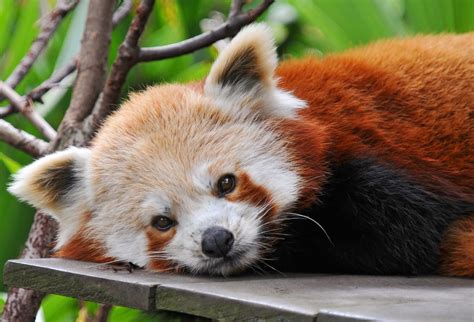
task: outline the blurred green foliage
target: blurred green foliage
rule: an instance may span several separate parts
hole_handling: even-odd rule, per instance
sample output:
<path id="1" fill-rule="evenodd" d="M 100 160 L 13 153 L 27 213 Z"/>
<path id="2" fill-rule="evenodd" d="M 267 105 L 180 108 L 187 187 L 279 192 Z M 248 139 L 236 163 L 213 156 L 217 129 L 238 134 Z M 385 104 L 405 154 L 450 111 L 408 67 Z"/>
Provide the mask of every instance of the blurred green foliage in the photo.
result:
<path id="1" fill-rule="evenodd" d="M 474 0 L 278 0 L 261 19 L 273 27 L 279 46 L 279 54 L 283 57 L 311 54 L 319 55 L 342 50 L 378 39 L 396 36 L 406 36 L 418 33 L 465 32 L 474 31 Z M 157 0 L 155 7 L 141 42 L 145 46 L 153 46 L 175 42 L 200 33 L 200 20 L 208 18 L 211 11 L 227 13 L 230 0 Z M 46 4 L 51 9 L 55 4 L 54 0 L 41 1 L 35 0 L 0 0 L 0 79 L 5 80 L 28 50 L 39 29 L 39 20 Z M 0 142 L 0 269 L 7 259 L 17 257 L 26 238 L 34 212 L 32 208 L 18 202 L 5 191 L 10 175 L 22 165 L 32 162 L 30 157 Z M 17 88 L 20 93 L 26 93 L 51 75 L 53 71 L 66 63 L 78 52 L 87 8 L 87 0 L 82 0 L 74 12 L 65 19 L 52 39 L 47 49 Z M 215 48 L 207 48 L 182 57 L 139 65 L 132 70 L 123 89 L 124 96 L 129 90 L 138 90 L 150 84 L 165 82 L 184 82 L 199 79 L 205 76 L 216 54 Z M 36 108 L 53 126 L 58 126 L 68 105 L 71 88 L 59 88 L 45 95 L 43 104 L 37 104 Z M 43 311 L 46 321 L 74 321 L 78 315 L 79 305 L 77 300 L 58 296 L 50 296 L 43 302 Z M 113 31 L 109 61 L 111 64 L 132 18 L 128 17 Z M 124 308 L 114 308 L 110 321 L 126 321 L 153 320 L 144 317 L 141 312 Z M 38 132 L 17 114 L 6 118 L 12 124 L 38 136 Z M 96 305 L 88 304 L 88 310 L 95 311 Z M 0 313 L 3 304 L 0 298 Z M 0 105 L 8 105 L 4 100 Z"/>

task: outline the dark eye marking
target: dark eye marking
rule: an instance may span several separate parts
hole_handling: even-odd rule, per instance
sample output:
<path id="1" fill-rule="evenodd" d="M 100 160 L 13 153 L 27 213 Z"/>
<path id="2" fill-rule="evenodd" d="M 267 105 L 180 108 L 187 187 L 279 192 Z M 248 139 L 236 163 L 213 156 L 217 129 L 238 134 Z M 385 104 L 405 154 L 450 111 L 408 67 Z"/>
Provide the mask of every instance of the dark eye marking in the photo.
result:
<path id="1" fill-rule="evenodd" d="M 221 176 L 218 180 L 216 185 L 216 189 L 218 197 L 223 197 L 227 194 L 231 193 L 235 188 L 237 179 L 236 178 L 233 174 L 228 174 Z"/>
<path id="2" fill-rule="evenodd" d="M 165 216 L 159 215 L 160 216 L 155 216 L 152 220 L 151 225 L 155 228 L 161 231 L 166 231 L 170 229 L 172 227 L 176 225 L 176 222 L 171 219 L 170 218 Z"/>

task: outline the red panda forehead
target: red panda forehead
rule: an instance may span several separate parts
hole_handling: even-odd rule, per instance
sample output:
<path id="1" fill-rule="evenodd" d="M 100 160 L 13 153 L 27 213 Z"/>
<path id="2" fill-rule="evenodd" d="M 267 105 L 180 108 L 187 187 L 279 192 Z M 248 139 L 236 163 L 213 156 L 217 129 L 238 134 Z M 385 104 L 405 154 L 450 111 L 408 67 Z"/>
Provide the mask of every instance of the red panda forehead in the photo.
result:
<path id="1" fill-rule="evenodd" d="M 228 114 L 224 113 L 208 98 L 198 91 L 192 90 L 193 86 L 177 85 L 162 85 L 149 88 L 143 92 L 131 94 L 130 98 L 113 115 L 108 118 L 98 134 L 96 140 L 100 142 L 104 136 L 112 136 L 116 133 L 133 136 L 152 131 L 169 131 L 175 129 L 185 129 L 190 126 L 195 125 L 197 121 L 212 124 L 224 124 L 232 121 L 232 117 Z"/>

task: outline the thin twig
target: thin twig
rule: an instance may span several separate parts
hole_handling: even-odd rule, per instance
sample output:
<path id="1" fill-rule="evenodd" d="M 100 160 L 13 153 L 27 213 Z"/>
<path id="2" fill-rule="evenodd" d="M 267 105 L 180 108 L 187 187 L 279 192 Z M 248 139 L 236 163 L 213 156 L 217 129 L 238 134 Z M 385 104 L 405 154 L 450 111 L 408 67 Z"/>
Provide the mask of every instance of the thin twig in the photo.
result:
<path id="1" fill-rule="evenodd" d="M 42 116 L 31 107 L 31 102 L 22 97 L 17 93 L 8 85 L 0 81 L 0 94 L 7 98 L 15 108 L 29 120 L 47 139 L 52 140 L 56 137 L 56 131 L 46 122 Z"/>
<path id="2" fill-rule="evenodd" d="M 113 15 L 112 22 L 112 26 L 115 28 L 130 12 L 132 8 L 132 1 L 130 0 L 124 0 L 120 6 L 116 9 Z"/>
<path id="3" fill-rule="evenodd" d="M 6 107 L 0 107 L 0 119 L 4 118 L 16 112 L 15 108 L 11 105 L 10 105 Z"/>
<path id="4" fill-rule="evenodd" d="M 25 152 L 30 155 L 34 157 L 39 157 L 45 154 L 48 147 L 48 143 L 44 141 L 39 139 L 32 135 L 24 131 L 18 129 L 13 126 L 9 123 L 3 120 L 0 120 L 0 140 L 1 140 L 14 147 Z"/>
<path id="5" fill-rule="evenodd" d="M 76 55 L 70 62 L 61 68 L 55 71 L 52 76 L 34 89 L 26 96 L 31 99 L 42 103 L 41 99 L 43 95 L 51 89 L 59 85 L 63 79 L 73 73 L 76 69 L 78 58 Z M 115 11 L 112 20 L 112 26 L 115 27 L 128 15 L 132 7 L 132 0 L 125 0 Z M 2 115 L 0 112 L 0 119 Z"/>
<path id="6" fill-rule="evenodd" d="M 43 51 L 62 20 L 77 4 L 80 0 L 60 0 L 56 8 L 48 14 L 43 21 L 40 33 L 38 35 L 32 44 L 29 50 L 15 69 L 5 82 L 10 88 L 15 88 L 31 68 L 31 67 L 38 57 Z"/>
<path id="7" fill-rule="evenodd" d="M 149 16 L 153 8 L 155 0 L 142 0 L 137 10 L 137 13 L 132 22 L 125 38 L 119 49 L 119 52 L 113 65 L 102 94 L 97 102 L 93 112 L 89 118 L 85 123 L 87 127 L 97 128 L 102 120 L 109 114 L 112 109 L 111 107 L 116 104 L 120 96 L 122 86 L 130 69 L 135 65 L 139 51 L 138 41 L 144 29 Z M 93 134 L 94 130 L 88 132 Z"/>
<path id="8" fill-rule="evenodd" d="M 138 58 L 138 61 L 142 62 L 159 60 L 172 57 L 176 57 L 182 55 L 187 54 L 210 45 L 218 40 L 233 36 L 244 26 L 256 20 L 258 16 L 264 12 L 275 0 L 263 0 L 263 2 L 256 8 L 244 13 L 235 14 L 231 17 L 223 24 L 214 30 L 207 32 L 201 34 L 183 41 L 169 45 L 155 47 L 141 48 Z M 233 4 L 232 8 L 239 7 L 239 4 Z M 232 3 L 239 2 L 241 1 L 235 1 Z"/>
<path id="9" fill-rule="evenodd" d="M 61 68 L 56 70 L 51 77 L 32 90 L 27 96 L 29 99 L 43 103 L 42 96 L 51 89 L 59 85 L 63 79 L 75 71 L 76 67 L 76 56 L 72 61 Z"/>
<path id="10" fill-rule="evenodd" d="M 241 14 L 243 6 L 244 6 L 245 2 L 245 0 L 233 0 L 229 11 L 228 19 L 232 19 Z"/>

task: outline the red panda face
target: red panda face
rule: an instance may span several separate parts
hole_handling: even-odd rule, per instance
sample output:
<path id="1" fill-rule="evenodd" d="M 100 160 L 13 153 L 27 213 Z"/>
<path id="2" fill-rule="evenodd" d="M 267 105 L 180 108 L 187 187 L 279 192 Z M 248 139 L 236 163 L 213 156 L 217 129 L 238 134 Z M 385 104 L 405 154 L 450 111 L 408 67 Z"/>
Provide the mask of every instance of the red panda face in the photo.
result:
<path id="1" fill-rule="evenodd" d="M 91 231 L 98 227 L 109 256 L 126 260 L 158 270 L 184 268 L 193 272 L 228 274 L 245 268 L 261 258 L 271 233 L 271 222 L 278 220 L 278 215 L 296 201 L 300 178 L 292 165 L 286 146 L 268 120 L 257 120 L 250 114 L 233 115 L 222 110 L 212 98 L 183 86 L 155 87 L 134 96 L 119 111 L 107 121 L 91 148 L 90 169 L 96 216 L 87 224 Z"/>
<path id="2" fill-rule="evenodd" d="M 297 117 L 296 109 L 305 107 L 305 103 L 277 87 L 273 74 L 276 66 L 276 56 L 269 30 L 261 25 L 249 26 L 237 36 L 216 61 L 203 87 L 174 85 L 157 86 L 132 96 L 119 110 L 106 121 L 90 148 L 73 148 L 47 156 L 22 170 L 17 176 L 9 191 L 52 214 L 58 220 L 60 228 L 57 243 L 58 256 L 103 262 L 109 259 L 131 262 L 158 271 L 183 269 L 196 273 L 231 274 L 258 263 L 271 245 L 280 216 L 298 200 L 302 181 L 287 141 L 279 133 L 277 124 Z"/>

